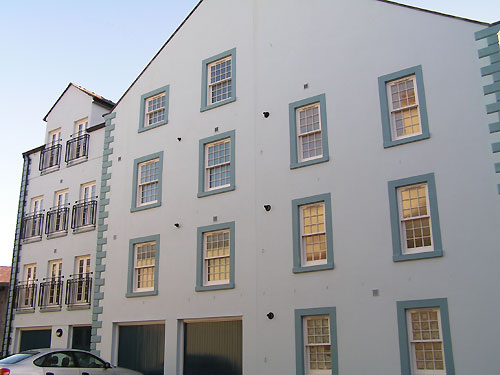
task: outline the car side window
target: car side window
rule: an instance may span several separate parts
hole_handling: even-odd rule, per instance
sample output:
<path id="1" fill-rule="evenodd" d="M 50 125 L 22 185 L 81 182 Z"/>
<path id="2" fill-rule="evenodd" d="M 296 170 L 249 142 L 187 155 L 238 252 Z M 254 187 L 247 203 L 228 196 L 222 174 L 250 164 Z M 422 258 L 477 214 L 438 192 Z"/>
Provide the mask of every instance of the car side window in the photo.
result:
<path id="1" fill-rule="evenodd" d="M 70 352 L 57 352 L 55 353 L 51 353 L 37 359 L 34 363 L 35 365 L 43 367 L 76 367 L 73 357 Z"/>
<path id="2" fill-rule="evenodd" d="M 78 367 L 83 368 L 105 368 L 105 362 L 94 356 L 89 353 L 83 352 L 73 352 L 76 358 L 77 364 L 78 362 Z"/>

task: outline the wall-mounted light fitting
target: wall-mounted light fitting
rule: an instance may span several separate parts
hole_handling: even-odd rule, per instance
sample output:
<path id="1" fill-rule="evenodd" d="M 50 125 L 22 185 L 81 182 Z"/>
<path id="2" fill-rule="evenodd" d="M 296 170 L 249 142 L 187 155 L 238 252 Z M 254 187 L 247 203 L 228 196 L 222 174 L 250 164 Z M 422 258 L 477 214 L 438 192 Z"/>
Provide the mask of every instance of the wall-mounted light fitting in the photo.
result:
<path id="1" fill-rule="evenodd" d="M 270 114 L 269 112 L 265 111 L 263 113 L 264 118 L 268 118 Z"/>
<path id="2" fill-rule="evenodd" d="M 181 137 L 179 137 L 176 139 L 180 142 L 181 141 Z"/>
<path id="3" fill-rule="evenodd" d="M 264 204 L 264 208 L 266 211 L 270 211 L 271 209 L 271 205 L 267 204 L 265 206 Z"/>
<path id="4" fill-rule="evenodd" d="M 180 225 L 179 223 L 175 223 L 174 225 L 177 229 L 178 227 L 179 229 Z"/>
<path id="5" fill-rule="evenodd" d="M 275 315 L 274 314 L 273 312 L 269 312 L 267 315 L 267 318 L 271 320 L 273 319 Z"/>

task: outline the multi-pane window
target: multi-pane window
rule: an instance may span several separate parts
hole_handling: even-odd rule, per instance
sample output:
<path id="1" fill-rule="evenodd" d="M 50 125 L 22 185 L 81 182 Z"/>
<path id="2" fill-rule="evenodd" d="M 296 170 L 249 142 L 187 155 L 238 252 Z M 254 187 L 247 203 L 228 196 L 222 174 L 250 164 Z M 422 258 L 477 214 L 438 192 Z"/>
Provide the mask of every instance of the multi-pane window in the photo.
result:
<path id="1" fill-rule="evenodd" d="M 416 89 L 416 80 L 415 75 L 387 83 L 388 95 L 390 99 L 391 121 L 393 136 L 395 140 L 411 136 L 420 134 L 422 133 L 418 103 L 418 97 Z"/>
<path id="2" fill-rule="evenodd" d="M 34 299 L 36 296 L 36 286 L 35 288 L 36 280 L 36 264 L 29 264 L 24 266 L 24 283 L 25 281 L 24 293 L 22 301 L 23 306 L 27 307 L 30 306 L 34 306 Z"/>
<path id="3" fill-rule="evenodd" d="M 205 157 L 206 167 L 206 175 L 205 180 L 207 185 L 205 189 L 210 190 L 225 187 L 230 185 L 231 177 L 231 139 L 228 138 L 221 141 L 208 144 L 205 147 L 206 153 Z"/>
<path id="4" fill-rule="evenodd" d="M 316 315 L 303 318 L 304 336 L 305 340 L 304 345 L 305 353 L 304 353 L 306 373 L 309 374 L 331 374 L 332 368 L 331 348 L 330 329 L 330 320 L 328 315 Z"/>
<path id="5" fill-rule="evenodd" d="M 320 107 L 320 103 L 315 103 L 308 106 L 297 108 L 296 113 L 297 118 L 296 120 L 297 128 L 299 161 L 306 161 L 308 160 L 322 157 L 323 153 L 321 126 Z"/>
<path id="6" fill-rule="evenodd" d="M 208 104 L 214 104 L 225 100 L 232 97 L 232 55 L 212 63 L 208 64 Z"/>
<path id="7" fill-rule="evenodd" d="M 205 285 L 211 285 L 228 283 L 230 278 L 230 229 L 219 231 L 204 233 L 204 263 Z"/>
<path id="8" fill-rule="evenodd" d="M 327 260 L 327 246 L 326 239 L 325 216 L 325 205 L 323 201 L 311 204 L 300 206 L 301 216 L 301 221 L 302 259 L 303 265 L 325 264 Z"/>
<path id="9" fill-rule="evenodd" d="M 410 253 L 426 251 L 432 251 L 432 237 L 431 220 L 428 199 L 427 184 L 420 184 L 402 187 L 398 189 L 400 217 L 403 248 L 403 253 Z"/>
<path id="10" fill-rule="evenodd" d="M 422 66 L 419 65 L 393 73 L 382 76 L 378 78 L 383 136 L 383 143 L 385 148 L 425 139 L 429 138 L 430 136 L 426 105 Z"/>
<path id="11" fill-rule="evenodd" d="M 144 127 L 146 127 L 154 125 L 164 121 L 165 119 L 166 95 L 164 91 L 163 93 L 146 99 L 145 102 L 145 112 Z"/>
<path id="12" fill-rule="evenodd" d="M 293 255 L 293 273 L 316 271 L 330 269 L 334 269 L 333 252 L 332 217 L 331 198 L 331 194 L 327 193 L 314 196 L 296 199 L 292 201 L 292 213 Z"/>
<path id="13" fill-rule="evenodd" d="M 199 170 L 198 193 L 198 197 L 202 197 L 225 192 L 230 191 L 235 189 L 235 131 L 233 130 L 199 140 Z"/>
<path id="14" fill-rule="evenodd" d="M 220 289 L 230 289 L 235 287 L 235 255 L 235 222 L 227 222 L 197 228 L 197 256 L 196 279 L 196 291 L 204 291 Z"/>
<path id="15" fill-rule="evenodd" d="M 154 289 L 156 246 L 156 242 L 151 242 L 136 244 L 134 252 L 134 291 L 150 291 Z"/>
<path id="16" fill-rule="evenodd" d="M 401 261 L 443 256 L 437 199 L 435 176 L 432 173 L 405 178 L 388 182 L 390 217 L 392 235 L 393 255 L 393 261 Z"/>
<path id="17" fill-rule="evenodd" d="M 61 281 L 62 271 L 62 260 L 49 261 L 49 272 L 50 278 L 49 276 L 48 293 L 48 305 L 59 305 L 60 303 L 62 285 Z"/>
<path id="18" fill-rule="evenodd" d="M 316 96 L 297 101 L 289 104 L 290 153 L 290 168 L 293 169 L 328 161 L 329 157 L 326 106 L 326 97 L 324 93 Z"/>
<path id="19" fill-rule="evenodd" d="M 84 118 L 75 122 L 75 134 L 79 136 L 84 135 L 88 127 L 88 118 Z"/>
<path id="20" fill-rule="evenodd" d="M 159 177 L 159 159 L 154 159 L 149 161 L 139 164 L 138 169 L 138 186 L 137 193 L 138 191 L 137 204 L 138 206 L 150 204 L 156 202 L 157 200 Z"/>
<path id="21" fill-rule="evenodd" d="M 420 309 L 411 309 L 407 310 L 408 333 L 411 359 L 413 372 L 411 374 L 428 374 L 437 375 L 446 373 L 443 345 L 443 337 L 441 329 L 440 314 L 439 308 L 422 308 Z"/>

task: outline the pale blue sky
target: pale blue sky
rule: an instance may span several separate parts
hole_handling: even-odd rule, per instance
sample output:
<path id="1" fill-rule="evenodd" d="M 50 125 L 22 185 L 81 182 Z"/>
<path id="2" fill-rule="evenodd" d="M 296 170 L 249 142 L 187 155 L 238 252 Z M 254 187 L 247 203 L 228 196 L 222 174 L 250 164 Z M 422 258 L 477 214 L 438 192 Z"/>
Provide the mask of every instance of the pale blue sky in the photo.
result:
<path id="1" fill-rule="evenodd" d="M 1 186 L 0 203 L 0 265 L 10 265 L 11 261 L 18 203 L 22 163 L 22 153 L 44 143 L 45 123 L 41 121 L 70 81 L 116 102 L 199 0 L 153 0 L 145 1 L 123 0 L 88 0 L 84 1 L 28 0 L 0 1 L 0 72 L 0 117 L 3 122 L 3 135 L 0 139 L 0 157 L 4 181 Z M 414 0 L 401 3 L 486 22 L 500 21 L 500 0 Z"/>

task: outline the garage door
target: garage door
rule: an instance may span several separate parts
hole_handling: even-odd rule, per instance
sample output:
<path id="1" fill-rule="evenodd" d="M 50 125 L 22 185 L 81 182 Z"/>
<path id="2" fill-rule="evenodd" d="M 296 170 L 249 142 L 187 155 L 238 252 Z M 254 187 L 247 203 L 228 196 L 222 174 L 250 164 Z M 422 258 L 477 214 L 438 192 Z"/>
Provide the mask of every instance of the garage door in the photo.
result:
<path id="1" fill-rule="evenodd" d="M 20 351 L 32 349 L 43 348 L 50 348 L 51 344 L 51 329 L 45 329 L 43 330 L 22 330 L 20 337 Z"/>
<path id="2" fill-rule="evenodd" d="M 242 320 L 236 320 L 234 321 L 198 322 L 189 323 L 185 323 L 184 361 L 184 375 L 242 375 Z"/>
<path id="3" fill-rule="evenodd" d="M 119 327 L 118 366 L 135 370 L 141 372 L 145 375 L 164 375 L 164 356 L 165 328 L 164 324 L 155 324 L 153 325 L 128 325 Z"/>

